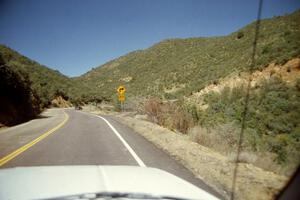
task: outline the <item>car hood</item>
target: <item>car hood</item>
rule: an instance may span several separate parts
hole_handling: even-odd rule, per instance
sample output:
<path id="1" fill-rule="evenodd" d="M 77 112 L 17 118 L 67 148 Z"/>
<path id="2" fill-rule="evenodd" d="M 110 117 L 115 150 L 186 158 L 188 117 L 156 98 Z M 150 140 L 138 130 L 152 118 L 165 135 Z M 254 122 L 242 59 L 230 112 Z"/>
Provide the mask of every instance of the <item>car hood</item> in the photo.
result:
<path id="1" fill-rule="evenodd" d="M 189 183 L 167 172 L 154 168 L 130 166 L 45 166 L 41 167 L 19 167 L 0 170 L 0 199 L 40 199 L 62 197 L 66 196 L 90 193 L 109 192 L 132 193 L 139 193 L 163 196 L 170 196 L 180 198 L 214 200 L 217 198 Z"/>

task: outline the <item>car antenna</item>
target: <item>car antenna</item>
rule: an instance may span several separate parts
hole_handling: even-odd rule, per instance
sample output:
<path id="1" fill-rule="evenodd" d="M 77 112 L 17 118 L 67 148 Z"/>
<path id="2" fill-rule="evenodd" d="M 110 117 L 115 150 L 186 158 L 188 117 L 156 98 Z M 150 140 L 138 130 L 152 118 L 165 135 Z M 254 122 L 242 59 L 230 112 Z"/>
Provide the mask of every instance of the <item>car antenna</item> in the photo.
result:
<path id="1" fill-rule="evenodd" d="M 248 79 L 246 94 L 245 100 L 245 104 L 242 115 L 241 128 L 241 130 L 239 136 L 237 151 L 237 155 L 235 161 L 235 168 L 234 168 L 232 185 L 231 194 L 231 200 L 234 200 L 235 198 L 236 183 L 238 171 L 238 165 L 240 160 L 240 156 L 242 149 L 242 145 L 244 138 L 244 133 L 245 125 L 248 109 L 249 99 L 250 95 L 251 81 L 252 80 L 251 75 L 253 71 L 254 67 L 256 63 L 255 57 L 256 53 L 257 43 L 260 25 L 263 0 L 259 0 L 257 19 L 255 27 L 255 33 L 254 37 L 253 46 L 251 57 L 251 61 L 249 69 L 250 75 Z"/>

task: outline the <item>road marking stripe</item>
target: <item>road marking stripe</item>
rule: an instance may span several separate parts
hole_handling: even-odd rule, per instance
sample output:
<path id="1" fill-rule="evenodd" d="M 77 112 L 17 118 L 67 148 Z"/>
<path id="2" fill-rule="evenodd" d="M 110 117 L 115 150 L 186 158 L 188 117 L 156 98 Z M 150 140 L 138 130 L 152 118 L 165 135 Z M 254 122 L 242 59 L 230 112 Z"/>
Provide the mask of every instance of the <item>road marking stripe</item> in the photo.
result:
<path id="1" fill-rule="evenodd" d="M 15 151 L 0 159 L 0 166 L 1 166 L 8 162 L 28 149 L 48 136 L 52 133 L 59 129 L 60 128 L 68 121 L 69 117 L 64 111 L 65 118 L 62 122 L 55 127 L 48 131 L 32 141 L 21 147 L 16 150 Z"/>
<path id="2" fill-rule="evenodd" d="M 121 141 L 128 150 L 133 157 L 139 165 L 139 166 L 143 167 L 147 167 L 146 166 L 144 163 L 134 151 L 125 140 L 119 133 L 111 124 L 109 121 L 104 118 L 100 116 L 95 115 L 105 121 L 107 124 L 112 130 Z"/>

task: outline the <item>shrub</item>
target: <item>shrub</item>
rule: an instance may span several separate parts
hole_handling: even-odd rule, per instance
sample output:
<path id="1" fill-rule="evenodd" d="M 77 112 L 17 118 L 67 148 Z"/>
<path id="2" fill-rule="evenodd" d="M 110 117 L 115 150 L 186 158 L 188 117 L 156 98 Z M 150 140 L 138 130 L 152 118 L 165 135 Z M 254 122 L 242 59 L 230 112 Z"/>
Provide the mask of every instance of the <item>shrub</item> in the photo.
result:
<path id="1" fill-rule="evenodd" d="M 247 115 L 244 134 L 245 138 L 245 142 L 244 146 L 251 151 L 267 151 L 277 154 L 276 161 L 281 164 L 284 164 L 289 161 L 291 156 L 288 152 L 288 148 L 295 149 L 297 145 L 296 138 L 299 138 L 300 133 L 296 134 L 295 130 L 299 130 L 300 118 L 300 96 L 297 81 L 296 86 L 288 85 L 279 78 L 273 75 L 269 80 L 264 81 L 259 88 L 251 89 Z M 245 92 L 245 88 L 239 87 L 241 88 L 225 89 L 219 93 L 214 92 L 206 94 L 204 98 L 205 102 L 209 105 L 204 116 L 203 113 L 199 121 L 202 126 L 212 127 L 216 130 L 216 125 L 227 123 L 231 121 L 241 122 L 246 93 Z"/>
<path id="2" fill-rule="evenodd" d="M 147 114 L 152 122 L 156 123 L 172 130 L 176 130 L 184 134 L 186 134 L 189 128 L 193 126 L 193 118 L 192 114 L 188 111 L 187 107 L 185 106 L 180 102 L 169 102 L 171 101 L 164 102 L 156 98 L 152 98 L 145 101 L 144 106 L 144 113 Z"/>
<path id="3" fill-rule="evenodd" d="M 270 46 L 264 46 L 262 52 L 262 54 L 268 54 L 271 50 Z"/>
<path id="4" fill-rule="evenodd" d="M 179 107 L 175 112 L 173 115 L 173 121 L 174 119 L 173 125 L 175 128 L 176 129 L 182 133 L 187 134 L 189 128 L 193 126 L 193 119 L 191 115 L 186 111 Z"/>
<path id="5" fill-rule="evenodd" d="M 237 34 L 237 39 L 240 39 L 244 37 L 244 32 L 243 31 L 239 31 Z"/>
<path id="6" fill-rule="evenodd" d="M 284 36 L 288 36 L 292 33 L 291 32 L 290 30 L 286 30 L 285 32 L 284 30 Z"/>
<path id="7" fill-rule="evenodd" d="M 15 124 L 20 123 L 33 118 L 38 115 L 41 111 L 40 102 L 39 98 L 31 87 L 31 83 L 27 75 L 14 70 L 4 64 L 0 66 L 0 89 L 1 93 L 0 102 L 0 123 L 10 126 Z"/>
<path id="8" fill-rule="evenodd" d="M 162 107 L 162 103 L 159 99 L 155 98 L 152 98 L 148 100 L 144 103 L 144 108 L 145 112 L 149 117 L 152 122 L 157 123 L 161 125 L 162 125 L 163 119 Z"/>

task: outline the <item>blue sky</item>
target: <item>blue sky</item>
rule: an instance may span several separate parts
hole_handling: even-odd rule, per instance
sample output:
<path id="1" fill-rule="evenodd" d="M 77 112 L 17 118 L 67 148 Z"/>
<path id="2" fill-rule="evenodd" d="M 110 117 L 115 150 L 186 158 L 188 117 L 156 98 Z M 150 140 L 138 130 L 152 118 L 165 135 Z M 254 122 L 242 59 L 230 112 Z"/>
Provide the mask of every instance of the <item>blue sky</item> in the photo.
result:
<path id="1" fill-rule="evenodd" d="M 258 2 L 254 0 L 48 0 L 0 0 L 0 43 L 10 47 L 24 55 L 60 72 L 69 76 L 78 76 L 110 60 L 135 50 L 146 48 L 162 40 L 170 38 L 180 38 L 225 35 L 238 29 L 255 20 L 257 13 Z M 265 0 L 262 13 L 263 18 L 290 13 L 300 8 L 300 0 Z"/>

